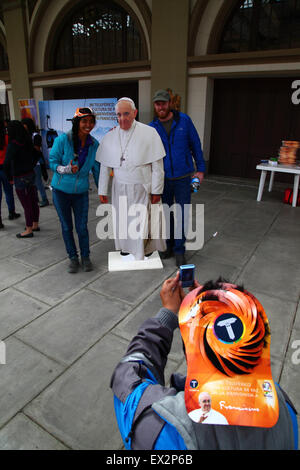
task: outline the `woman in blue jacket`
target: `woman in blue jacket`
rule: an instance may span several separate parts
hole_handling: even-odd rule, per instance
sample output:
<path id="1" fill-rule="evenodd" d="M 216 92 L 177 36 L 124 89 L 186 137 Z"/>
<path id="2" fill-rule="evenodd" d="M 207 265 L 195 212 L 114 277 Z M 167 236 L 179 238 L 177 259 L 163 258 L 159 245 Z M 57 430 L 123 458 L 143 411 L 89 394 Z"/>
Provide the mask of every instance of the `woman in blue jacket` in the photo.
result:
<path id="1" fill-rule="evenodd" d="M 62 228 L 62 233 L 68 255 L 70 259 L 69 270 L 70 273 L 76 273 L 79 268 L 79 261 L 73 233 L 72 211 L 74 215 L 75 227 L 78 235 L 83 271 L 91 271 L 93 267 L 90 260 L 89 237 L 87 225 L 88 221 L 89 195 L 89 173 L 92 169 L 96 186 L 98 185 L 100 165 L 94 160 L 99 143 L 90 134 L 94 127 L 96 121 L 95 116 L 90 108 L 78 108 L 74 114 L 72 130 L 66 134 L 65 133 L 56 138 L 52 147 L 49 160 L 50 167 L 54 172 L 51 184 L 53 191 L 53 202 L 59 216 Z"/>

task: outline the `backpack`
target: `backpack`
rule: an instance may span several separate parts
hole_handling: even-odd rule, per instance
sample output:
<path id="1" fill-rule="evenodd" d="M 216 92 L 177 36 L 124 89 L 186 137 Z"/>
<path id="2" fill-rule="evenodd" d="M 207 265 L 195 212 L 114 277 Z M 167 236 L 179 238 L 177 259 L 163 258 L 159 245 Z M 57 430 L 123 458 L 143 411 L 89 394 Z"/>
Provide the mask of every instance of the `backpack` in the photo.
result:
<path id="1" fill-rule="evenodd" d="M 293 197 L 293 189 L 291 188 L 289 188 L 285 190 L 283 202 L 287 204 L 288 204 L 292 205 Z M 297 198 L 296 205 L 299 206 L 300 206 L 300 193 L 299 193 Z"/>

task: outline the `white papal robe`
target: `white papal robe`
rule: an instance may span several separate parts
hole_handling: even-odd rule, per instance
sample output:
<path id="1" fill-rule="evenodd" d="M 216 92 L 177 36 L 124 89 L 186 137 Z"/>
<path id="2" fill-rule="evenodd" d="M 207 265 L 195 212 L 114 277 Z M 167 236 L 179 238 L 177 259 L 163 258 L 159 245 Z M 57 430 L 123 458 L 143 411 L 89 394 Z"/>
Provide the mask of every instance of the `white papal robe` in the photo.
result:
<path id="1" fill-rule="evenodd" d="M 111 171 L 113 168 L 112 197 L 112 205 L 115 211 L 114 227 L 115 245 L 116 250 L 120 250 L 134 255 L 136 260 L 143 260 L 144 256 L 156 250 L 162 251 L 166 249 L 165 240 L 160 237 L 152 239 L 151 232 L 151 194 L 162 194 L 164 185 L 164 178 L 163 159 L 165 152 L 161 139 L 156 130 L 144 124 L 135 121 L 128 131 L 123 130 L 118 126 L 104 136 L 99 145 L 95 159 L 101 163 L 98 191 L 98 195 L 108 195 L 108 190 Z M 135 209 L 130 216 L 131 208 L 136 208 L 139 204 L 143 205 L 145 211 L 138 213 Z M 130 228 L 134 228 L 135 236 L 131 237 Z"/>

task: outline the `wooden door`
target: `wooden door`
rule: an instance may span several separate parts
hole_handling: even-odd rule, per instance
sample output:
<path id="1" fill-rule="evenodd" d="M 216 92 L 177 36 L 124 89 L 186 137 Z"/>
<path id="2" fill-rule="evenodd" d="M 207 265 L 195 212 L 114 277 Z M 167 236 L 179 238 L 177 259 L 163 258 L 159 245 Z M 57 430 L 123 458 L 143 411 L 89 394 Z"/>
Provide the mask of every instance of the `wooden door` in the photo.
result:
<path id="1" fill-rule="evenodd" d="M 293 92 L 292 85 L 295 78 L 250 78 L 246 79 L 216 79 L 215 84 L 209 172 L 215 174 L 227 176 L 234 176 L 258 179 L 259 175 L 255 167 L 262 159 L 277 156 L 282 140 L 300 140 L 300 105 L 293 104 L 291 98 Z M 277 180 L 287 181 L 286 175 L 278 175 Z"/>

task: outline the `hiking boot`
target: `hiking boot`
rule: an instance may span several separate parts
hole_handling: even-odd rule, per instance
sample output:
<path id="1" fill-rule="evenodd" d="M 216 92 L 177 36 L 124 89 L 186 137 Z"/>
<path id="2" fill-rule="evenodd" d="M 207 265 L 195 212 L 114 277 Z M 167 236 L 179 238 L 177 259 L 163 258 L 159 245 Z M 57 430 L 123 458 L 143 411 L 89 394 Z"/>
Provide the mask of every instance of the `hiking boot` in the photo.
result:
<path id="1" fill-rule="evenodd" d="M 40 202 L 39 205 L 41 208 L 44 207 L 49 206 L 49 201 L 47 200 Z"/>
<path id="2" fill-rule="evenodd" d="M 19 218 L 20 216 L 20 214 L 15 212 L 9 212 L 9 220 L 13 220 Z"/>
<path id="3" fill-rule="evenodd" d="M 163 259 L 167 259 L 172 257 L 173 255 L 173 251 L 171 247 L 166 247 L 168 248 L 164 251 L 159 253 L 162 260 Z"/>
<path id="4" fill-rule="evenodd" d="M 2 220 L 0 217 L 0 229 L 3 229 L 4 227 L 3 222 L 2 224 Z"/>
<path id="5" fill-rule="evenodd" d="M 93 270 L 93 266 L 89 257 L 82 257 L 82 266 L 84 271 L 87 272 L 91 271 Z"/>
<path id="6" fill-rule="evenodd" d="M 77 257 L 75 258 L 71 258 L 70 261 L 68 269 L 69 274 L 70 273 L 77 273 L 79 269 L 79 262 Z"/>

